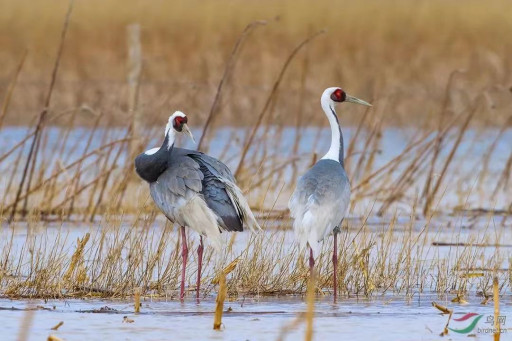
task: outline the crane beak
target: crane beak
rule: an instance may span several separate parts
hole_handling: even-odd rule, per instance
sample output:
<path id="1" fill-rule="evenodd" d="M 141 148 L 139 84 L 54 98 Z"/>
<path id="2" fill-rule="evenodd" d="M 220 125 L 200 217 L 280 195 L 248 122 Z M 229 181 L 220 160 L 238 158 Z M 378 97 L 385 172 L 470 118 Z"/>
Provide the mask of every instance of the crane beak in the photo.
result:
<path id="1" fill-rule="evenodd" d="M 182 132 L 185 133 L 191 138 L 194 143 L 196 143 L 196 142 L 192 133 L 187 124 L 185 123 L 182 128 Z"/>
<path id="2" fill-rule="evenodd" d="M 373 106 L 371 104 L 367 102 L 357 98 L 349 95 L 347 93 L 345 101 L 348 102 L 359 104 L 371 107 Z"/>

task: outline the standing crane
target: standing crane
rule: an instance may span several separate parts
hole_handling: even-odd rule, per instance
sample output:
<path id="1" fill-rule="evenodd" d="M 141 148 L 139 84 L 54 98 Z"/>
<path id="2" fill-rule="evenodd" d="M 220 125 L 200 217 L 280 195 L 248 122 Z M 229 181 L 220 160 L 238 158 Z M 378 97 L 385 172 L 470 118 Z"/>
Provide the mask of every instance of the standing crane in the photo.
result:
<path id="1" fill-rule="evenodd" d="M 170 116 L 165 129 L 165 138 L 160 148 L 153 148 L 137 156 L 135 160 L 135 170 L 140 177 L 149 183 L 151 196 L 158 207 L 171 222 L 179 224 L 182 238 L 182 257 L 183 261 L 181 278 L 180 299 L 184 301 L 185 274 L 188 255 L 185 227 L 189 227 L 200 234 L 200 244 L 198 248 L 198 270 L 197 275 L 196 298 L 199 303 L 201 273 L 203 253 L 203 236 L 207 237 L 209 241 L 217 252 L 222 248 L 221 231 L 243 231 L 245 226 L 254 232 L 261 230 L 248 204 L 228 167 L 218 160 L 214 158 L 197 151 L 174 147 L 176 135 L 182 133 L 189 135 L 193 141 L 193 136 L 187 124 L 188 120 L 186 115 L 178 110 Z"/>
<path id="2" fill-rule="evenodd" d="M 334 300 L 336 300 L 337 292 L 337 234 L 340 230 L 340 225 L 346 214 L 350 200 L 350 184 L 344 168 L 344 142 L 338 118 L 334 107 L 336 103 L 348 102 L 371 106 L 371 104 L 357 98 L 347 95 L 340 87 L 330 87 L 325 90 L 321 97 L 321 105 L 329 121 L 331 130 L 331 144 L 327 153 L 310 169 L 300 178 L 288 204 L 294 222 L 293 226 L 296 237 L 301 247 L 309 246 L 309 258 L 310 274 L 313 275 L 314 264 L 320 248 L 320 242 L 327 236 L 333 232 L 334 238 L 333 264 L 334 268 L 333 282 L 334 288 Z"/>

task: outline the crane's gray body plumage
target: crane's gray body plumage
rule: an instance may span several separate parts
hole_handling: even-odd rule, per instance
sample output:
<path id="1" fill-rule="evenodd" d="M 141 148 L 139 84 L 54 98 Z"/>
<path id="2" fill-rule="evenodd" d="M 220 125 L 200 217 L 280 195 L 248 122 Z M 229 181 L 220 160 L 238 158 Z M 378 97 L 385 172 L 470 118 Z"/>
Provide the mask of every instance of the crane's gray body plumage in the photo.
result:
<path id="1" fill-rule="evenodd" d="M 334 160 L 322 159 L 315 164 L 312 168 L 299 179 L 295 190 L 290 200 L 289 205 L 291 215 L 294 219 L 294 231 L 302 248 L 309 242 L 314 254 L 318 254 L 319 247 L 319 243 L 337 227 L 339 227 L 345 215 L 349 204 L 350 196 L 350 184 L 343 166 L 338 162 Z"/>
<path id="2" fill-rule="evenodd" d="M 336 113 L 334 109 L 334 102 L 328 97 L 335 88 L 328 88 L 323 94 L 321 100 L 322 107 L 330 123 L 332 137 L 331 146 L 327 154 L 302 176 L 298 180 L 296 188 L 291 197 L 288 205 L 290 210 L 291 216 L 294 220 L 293 226 L 296 237 L 301 247 L 310 246 L 314 254 L 317 255 L 320 247 L 320 242 L 340 225 L 346 214 L 350 201 L 350 184 L 344 166 L 343 138 Z"/>
<path id="3" fill-rule="evenodd" d="M 168 219 L 182 226 L 189 227 L 201 234 L 207 236 L 214 247 L 219 249 L 221 245 L 220 234 L 222 230 L 229 231 L 243 231 L 244 226 L 254 231 L 260 229 L 240 189 L 236 186 L 234 177 L 228 167 L 218 160 L 200 152 L 181 148 L 172 147 L 167 151 L 165 140 L 163 146 L 156 152 L 140 154 L 135 161 L 136 171 L 142 178 L 150 183 L 150 193 L 155 203 Z"/>

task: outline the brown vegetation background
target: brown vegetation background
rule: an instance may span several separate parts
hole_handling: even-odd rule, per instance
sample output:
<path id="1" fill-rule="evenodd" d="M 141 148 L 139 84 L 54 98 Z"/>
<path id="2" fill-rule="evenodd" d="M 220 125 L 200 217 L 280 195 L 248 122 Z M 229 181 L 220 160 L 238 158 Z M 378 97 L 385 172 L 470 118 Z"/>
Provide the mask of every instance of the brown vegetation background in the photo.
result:
<path id="1" fill-rule="evenodd" d="M 267 20 L 267 25 L 255 29 L 245 41 L 222 96 L 216 125 L 253 124 L 266 99 L 285 60 L 296 45 L 311 33 L 325 28 L 328 32 L 308 44 L 291 63 L 272 105 L 271 123 L 294 124 L 298 111 L 312 116 L 308 124 L 323 124 L 318 99 L 324 87 L 339 85 L 355 96 L 372 101 L 384 124 L 426 126 L 437 126 L 436 119 L 448 93 L 450 114 L 462 111 L 478 96 L 483 96 L 485 103 L 474 117 L 477 124 L 497 126 L 504 124 L 512 109 L 512 60 L 512 19 L 512 3 L 504 0 L 482 1 L 461 1 L 449 0 L 415 1 L 407 0 L 319 1 L 287 0 L 277 1 L 207 0 L 169 1 L 147 0 L 77 0 L 74 7 L 51 105 L 51 111 L 57 113 L 86 105 L 105 115 L 110 123 L 123 126 L 129 116 L 127 106 L 127 25 L 138 22 L 141 26 L 143 65 L 140 88 L 140 106 L 147 123 L 161 124 L 172 110 L 180 109 L 190 114 L 193 125 L 202 125 L 214 98 L 216 89 L 234 44 L 246 25 L 255 20 Z M 19 125 L 31 123 L 43 106 L 68 1 L 61 0 L 0 0 L 0 99 L 4 98 L 25 50 L 28 54 L 3 123 Z M 346 106 L 343 124 L 359 123 L 357 106 Z M 465 71 L 457 75 L 447 92 L 448 79 L 454 70 Z M 81 115 L 78 124 L 89 124 L 92 120 L 86 115 Z"/>

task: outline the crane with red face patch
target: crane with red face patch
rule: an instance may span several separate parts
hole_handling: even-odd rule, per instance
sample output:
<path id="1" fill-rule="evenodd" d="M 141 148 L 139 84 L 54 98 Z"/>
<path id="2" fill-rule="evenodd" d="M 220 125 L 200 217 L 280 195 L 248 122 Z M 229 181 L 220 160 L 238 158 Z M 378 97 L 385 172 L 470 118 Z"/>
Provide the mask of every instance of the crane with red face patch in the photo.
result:
<path id="1" fill-rule="evenodd" d="M 337 114 L 334 108 L 336 103 L 347 102 L 370 106 L 371 104 L 347 94 L 339 87 L 326 88 L 321 97 L 321 106 L 330 123 L 331 133 L 331 144 L 327 153 L 310 169 L 299 179 L 288 204 L 292 218 L 294 219 L 293 226 L 296 238 L 302 249 L 309 245 L 309 257 L 310 273 L 313 274 L 315 258 L 318 254 L 321 242 L 332 233 L 334 237 L 333 263 L 334 271 L 334 300 L 336 300 L 337 292 L 337 234 L 340 230 L 340 225 L 346 214 L 350 200 L 350 184 L 344 168 L 344 142 Z"/>
<path id="2" fill-rule="evenodd" d="M 185 227 L 189 227 L 200 234 L 200 244 L 198 248 L 198 268 L 196 292 L 196 298 L 199 302 L 203 247 L 203 236 L 207 237 L 213 247 L 218 251 L 222 248 L 221 231 L 243 231 L 245 227 L 254 232 L 261 230 L 248 204 L 228 167 L 218 160 L 212 157 L 197 151 L 174 147 L 176 135 L 182 133 L 194 138 L 188 126 L 188 119 L 184 113 L 178 111 L 170 116 L 165 131 L 165 137 L 161 147 L 151 149 L 137 156 L 135 160 L 135 170 L 140 177 L 149 183 L 151 196 L 158 207 L 172 223 L 176 223 L 180 226 L 182 239 L 182 255 L 183 261 L 180 294 L 180 300 L 184 299 L 185 274 L 188 255 Z"/>

